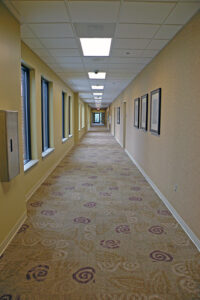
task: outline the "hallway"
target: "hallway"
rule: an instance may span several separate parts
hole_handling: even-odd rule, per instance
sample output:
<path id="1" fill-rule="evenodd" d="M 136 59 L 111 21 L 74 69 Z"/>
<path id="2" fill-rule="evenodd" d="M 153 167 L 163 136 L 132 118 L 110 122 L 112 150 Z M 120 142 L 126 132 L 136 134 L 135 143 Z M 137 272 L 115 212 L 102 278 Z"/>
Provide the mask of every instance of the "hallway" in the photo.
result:
<path id="1" fill-rule="evenodd" d="M 75 300 L 181 300 L 200 299 L 200 278 L 199 253 L 161 201 L 116 141 L 105 129 L 97 131 L 93 130 L 88 132 L 78 145 L 69 153 L 28 202 L 28 218 L 0 259 L 0 299 L 25 300 L 33 299 L 48 300 L 52 299 Z"/>

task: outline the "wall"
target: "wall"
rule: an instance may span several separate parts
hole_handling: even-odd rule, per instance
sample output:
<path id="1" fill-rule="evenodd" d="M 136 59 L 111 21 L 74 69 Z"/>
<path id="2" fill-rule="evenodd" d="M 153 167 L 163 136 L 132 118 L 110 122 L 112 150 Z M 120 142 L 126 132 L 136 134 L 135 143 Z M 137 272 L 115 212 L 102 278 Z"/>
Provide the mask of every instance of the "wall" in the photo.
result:
<path id="1" fill-rule="evenodd" d="M 31 100 L 31 109 L 35 111 L 35 116 L 32 116 L 32 135 L 34 135 L 36 148 L 34 152 L 34 158 L 40 161 L 32 168 L 24 174 L 25 194 L 28 196 L 48 173 L 52 171 L 52 170 L 63 156 L 74 146 L 74 126 L 72 126 L 72 137 L 68 137 L 68 139 L 64 144 L 62 141 L 62 92 L 66 92 L 66 99 L 69 95 L 71 96 L 72 110 L 72 117 L 74 113 L 74 108 L 73 93 L 59 77 L 35 54 L 23 42 L 21 45 L 21 56 L 23 61 L 32 71 L 35 83 L 33 88 L 35 95 Z M 54 149 L 54 151 L 44 158 L 42 158 L 42 144 L 41 121 L 41 75 L 50 82 L 50 86 L 52 102 L 51 112 L 52 114 L 50 124 L 51 122 L 51 145 Z M 66 104 L 67 110 L 68 108 L 68 104 Z M 68 125 L 66 129 L 68 132 Z"/>
<path id="2" fill-rule="evenodd" d="M 200 24 L 200 13 L 198 13 L 175 37 L 159 54 L 135 79 L 114 102 L 111 106 L 112 122 L 111 132 L 113 132 L 122 144 L 123 140 L 122 121 L 123 115 L 121 112 L 121 122 L 120 126 L 113 123 L 114 108 L 120 105 L 122 113 L 122 102 L 127 101 L 126 140 L 126 148 L 131 155 L 142 168 L 196 235 L 200 239 L 200 188 L 199 184 L 200 176 L 200 157 L 199 153 L 200 145 L 200 103 L 199 99 L 200 91 L 200 86 L 199 82 L 200 74 L 200 36 L 199 32 Z M 134 99 L 157 88 L 162 88 L 161 121 L 161 133 L 159 137 L 152 134 L 133 127 L 134 105 Z M 177 192 L 174 191 L 175 184 L 177 184 Z"/>
<path id="3" fill-rule="evenodd" d="M 78 94 L 73 92 L 48 66 L 23 43 L 21 43 L 20 32 L 20 25 L 0 1 L 0 77 L 0 109 L 5 110 L 13 110 L 18 111 L 19 129 L 20 174 L 8 183 L 0 183 L 0 255 L 21 224 L 25 220 L 26 214 L 26 201 L 47 176 L 50 174 L 58 163 L 79 140 L 87 130 L 87 105 L 82 103 L 85 107 L 85 120 L 84 128 L 82 128 L 80 134 L 78 132 L 78 111 L 77 98 L 79 102 Z M 39 161 L 32 168 L 24 172 L 23 158 L 21 96 L 21 61 L 31 69 L 30 75 L 31 87 L 30 91 L 31 99 L 31 137 L 33 159 Z M 50 81 L 50 99 L 51 105 L 50 120 L 51 118 L 50 133 L 51 138 L 50 145 L 55 150 L 43 159 L 42 156 L 41 116 L 41 115 L 41 75 Z M 65 142 L 62 141 L 62 92 L 66 92 L 66 97 L 71 96 L 72 102 L 72 137 L 69 136 Z"/>
<path id="4" fill-rule="evenodd" d="M 19 25 L 4 6 L 0 3 L 0 79 L 0 110 L 8 110 L 19 111 L 19 131 L 21 127 L 21 111 L 20 113 L 21 105 L 20 78 L 20 60 L 21 56 L 20 47 L 20 30 Z M 26 211 L 25 202 L 25 187 L 23 180 L 24 175 L 23 172 L 22 141 L 22 137 L 20 133 L 19 138 L 20 160 L 20 174 L 8 183 L 0 183 L 0 245 L 11 232 L 16 223 L 22 218 Z"/>

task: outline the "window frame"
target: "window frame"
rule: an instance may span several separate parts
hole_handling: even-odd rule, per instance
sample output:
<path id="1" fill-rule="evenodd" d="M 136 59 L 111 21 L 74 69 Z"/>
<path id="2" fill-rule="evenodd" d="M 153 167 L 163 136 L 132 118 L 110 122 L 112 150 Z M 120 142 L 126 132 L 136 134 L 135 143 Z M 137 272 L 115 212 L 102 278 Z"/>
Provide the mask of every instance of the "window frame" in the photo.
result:
<path id="1" fill-rule="evenodd" d="M 30 162 L 32 158 L 31 143 L 31 129 L 30 110 L 30 70 L 25 65 L 21 64 L 21 80 L 23 75 L 22 74 L 24 74 L 25 75 L 23 83 L 21 81 L 22 90 L 23 107 L 23 143 L 25 144 L 23 148 L 23 153 L 24 151 L 25 148 L 26 150 L 25 156 L 28 158 L 25 160 L 23 159 L 25 165 L 29 162 Z M 25 83 L 25 87 L 24 85 Z"/>
<path id="2" fill-rule="evenodd" d="M 66 105 L 65 100 L 65 92 L 62 92 L 62 139 L 65 139 L 66 137 L 66 116 L 65 111 L 66 107 L 65 103 Z"/>
<path id="3" fill-rule="evenodd" d="M 43 76 L 41 79 L 41 111 L 42 133 L 42 152 L 43 152 L 47 151 L 50 147 L 50 125 L 49 118 L 50 120 L 49 103 L 49 81 L 47 81 Z M 44 103 L 43 94 L 43 84 L 45 84 L 47 88 L 47 99 L 46 104 Z M 47 140 L 45 141 L 44 140 L 44 115 L 47 119 L 45 121 L 47 124 L 46 132 L 46 136 Z M 45 106 L 45 115 L 44 114 L 44 104 Z M 45 142 L 47 142 L 47 145 L 44 144 L 46 144 Z"/>
<path id="4" fill-rule="evenodd" d="M 68 133 L 70 137 L 71 135 L 71 97 L 69 94 L 68 99 Z"/>

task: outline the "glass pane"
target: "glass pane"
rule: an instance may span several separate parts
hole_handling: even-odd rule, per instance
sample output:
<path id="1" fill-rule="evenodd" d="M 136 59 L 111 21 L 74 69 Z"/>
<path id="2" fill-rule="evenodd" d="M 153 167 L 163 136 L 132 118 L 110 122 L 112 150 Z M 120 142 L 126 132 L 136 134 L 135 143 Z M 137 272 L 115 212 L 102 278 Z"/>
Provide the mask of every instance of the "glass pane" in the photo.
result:
<path id="1" fill-rule="evenodd" d="M 22 125 L 23 145 L 23 156 L 24 164 L 25 164 L 31 159 L 30 144 L 30 121 L 29 102 L 29 70 L 24 67 L 22 67 L 21 70 L 21 94 L 22 102 L 21 100 L 22 106 Z"/>
<path id="2" fill-rule="evenodd" d="M 100 114 L 99 113 L 95 113 L 95 123 L 100 123 Z"/>
<path id="3" fill-rule="evenodd" d="M 43 143 L 43 151 L 47 150 L 49 147 L 49 111 L 48 94 L 48 84 L 46 81 L 42 80 L 42 125 Z"/>

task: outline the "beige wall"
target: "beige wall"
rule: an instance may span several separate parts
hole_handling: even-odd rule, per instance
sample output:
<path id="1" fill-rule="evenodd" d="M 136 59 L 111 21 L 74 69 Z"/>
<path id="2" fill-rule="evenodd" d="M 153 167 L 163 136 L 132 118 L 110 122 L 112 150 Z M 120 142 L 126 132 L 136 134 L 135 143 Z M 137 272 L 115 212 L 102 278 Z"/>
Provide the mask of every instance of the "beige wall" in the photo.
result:
<path id="1" fill-rule="evenodd" d="M 72 132 L 72 137 L 69 137 L 65 143 L 62 143 L 62 92 L 66 92 L 66 98 L 67 104 L 69 95 L 71 96 L 72 110 L 72 117 L 74 108 L 73 97 L 73 93 L 59 78 L 48 66 L 23 43 L 21 44 L 21 56 L 24 63 L 32 69 L 35 84 L 33 88 L 36 96 L 31 97 L 31 109 L 36 112 L 32 119 L 31 126 L 32 135 L 35 139 L 36 148 L 34 153 L 34 158 L 40 161 L 32 168 L 24 174 L 25 189 L 25 193 L 27 196 L 44 177 L 72 147 L 74 144 L 74 140 L 73 129 Z M 50 82 L 50 91 L 51 109 L 50 107 L 51 114 L 50 121 L 51 125 L 50 142 L 51 147 L 56 149 L 46 157 L 42 159 L 42 145 L 41 122 L 41 75 Z M 66 132 L 68 128 L 68 121 L 67 125 Z M 68 105 L 65 106 L 68 110 Z"/>
<path id="2" fill-rule="evenodd" d="M 20 41 L 20 29 L 19 25 L 16 21 L 10 14 L 4 6 L 0 2 L 0 110 L 12 110 L 19 111 L 19 131 L 21 127 L 21 107 L 20 84 L 20 60 L 21 56 Z M 0 244 L 7 236 L 10 233 L 14 226 L 26 211 L 25 204 L 25 186 L 23 182 L 23 176 L 24 178 L 23 169 L 22 144 L 22 137 L 20 133 L 19 136 L 20 162 L 20 174 L 8 183 L 0 183 Z"/>
<path id="3" fill-rule="evenodd" d="M 196 235 L 200 238 L 200 157 L 199 153 L 200 145 L 200 85 L 199 81 L 200 77 L 200 13 L 198 13 L 183 29 L 135 79 L 116 100 L 111 106 L 112 124 L 111 132 L 118 138 L 121 144 L 123 143 L 123 116 L 122 112 L 123 108 L 122 102 L 127 100 L 126 141 L 126 148 L 131 155 L 143 169 L 180 215 Z M 157 88 L 162 88 L 161 119 L 161 132 L 160 136 L 156 136 L 148 132 L 136 129 L 133 125 L 134 107 L 134 99 Z M 114 107 L 121 106 L 121 125 L 116 125 L 116 117 L 114 129 Z M 178 184 L 178 188 L 176 192 L 174 190 L 174 184 Z"/>
<path id="4" fill-rule="evenodd" d="M 76 132 L 78 125 L 78 107 L 76 104 L 76 100 L 80 101 L 77 94 L 74 94 L 64 82 L 36 55 L 23 43 L 21 43 L 20 34 L 20 26 L 4 6 L 0 2 L 0 68 L 1 72 L 0 85 L 0 109 L 5 110 L 15 110 L 19 112 L 19 138 L 20 160 L 20 174 L 9 183 L 0 183 L 0 253 L 2 252 L 9 239 L 15 232 L 21 220 L 26 213 L 26 200 L 41 183 L 46 176 L 51 173 L 58 163 L 73 146 L 75 143 L 75 137 L 79 140 L 87 130 L 87 105 L 81 102 L 85 107 L 85 124 L 80 133 Z M 32 149 L 33 159 L 38 159 L 38 163 L 26 172 L 24 172 L 22 138 L 22 132 L 21 95 L 21 61 L 31 69 L 30 75 L 31 87 L 31 119 Z M 44 158 L 42 158 L 41 114 L 41 76 L 47 79 L 50 83 L 50 146 L 54 148 L 53 152 Z M 72 137 L 68 137 L 67 141 L 62 142 L 62 91 L 66 92 L 66 100 L 67 102 L 70 94 L 72 101 Z"/>

